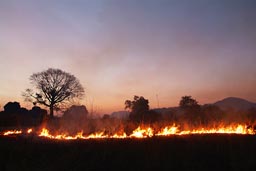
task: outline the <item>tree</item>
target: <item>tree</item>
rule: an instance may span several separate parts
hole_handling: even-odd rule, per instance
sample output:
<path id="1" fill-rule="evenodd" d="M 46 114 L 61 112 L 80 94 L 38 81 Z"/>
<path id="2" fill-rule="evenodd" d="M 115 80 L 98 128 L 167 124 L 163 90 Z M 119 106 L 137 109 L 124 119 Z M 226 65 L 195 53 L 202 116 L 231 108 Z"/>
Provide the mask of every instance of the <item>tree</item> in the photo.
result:
<path id="1" fill-rule="evenodd" d="M 20 109 L 21 108 L 19 103 L 17 102 L 8 102 L 4 107 L 4 111 L 7 113 L 14 113 L 19 111 Z"/>
<path id="2" fill-rule="evenodd" d="M 63 118 L 65 118 L 69 120 L 69 121 L 72 120 L 82 120 L 86 119 L 88 115 L 88 111 L 86 107 L 83 105 L 79 106 L 75 105 L 72 105 L 70 108 L 65 111 L 62 117 Z"/>
<path id="3" fill-rule="evenodd" d="M 179 104 L 180 108 L 184 110 L 185 114 L 185 116 L 184 116 L 187 121 L 192 124 L 201 124 L 203 116 L 200 110 L 200 106 L 197 101 L 190 96 L 183 96 L 181 99 Z"/>
<path id="4" fill-rule="evenodd" d="M 131 120 L 136 121 L 140 121 L 144 119 L 144 115 L 148 113 L 149 111 L 149 104 L 148 106 L 149 101 L 142 96 L 138 97 L 140 96 L 134 96 L 134 100 L 133 101 L 129 100 L 126 100 L 125 103 L 125 109 L 130 109 L 131 111 L 129 116 Z"/>
<path id="5" fill-rule="evenodd" d="M 50 117 L 53 118 L 54 114 L 54 109 L 56 109 L 57 108 L 59 104 L 64 103 L 68 101 L 73 100 L 76 98 L 81 99 L 84 95 L 84 89 L 77 78 L 73 75 L 64 71 L 57 69 L 50 68 L 44 71 L 32 74 L 30 77 L 31 84 L 34 86 L 35 91 L 32 89 L 26 89 L 25 93 L 23 93 L 25 100 L 33 102 L 35 104 L 39 103 L 37 104 L 43 105 L 50 108 Z"/>
<path id="6" fill-rule="evenodd" d="M 197 101 L 190 96 L 183 96 L 181 99 L 179 104 L 180 108 L 185 109 L 197 107 L 199 107 L 199 105 Z"/>

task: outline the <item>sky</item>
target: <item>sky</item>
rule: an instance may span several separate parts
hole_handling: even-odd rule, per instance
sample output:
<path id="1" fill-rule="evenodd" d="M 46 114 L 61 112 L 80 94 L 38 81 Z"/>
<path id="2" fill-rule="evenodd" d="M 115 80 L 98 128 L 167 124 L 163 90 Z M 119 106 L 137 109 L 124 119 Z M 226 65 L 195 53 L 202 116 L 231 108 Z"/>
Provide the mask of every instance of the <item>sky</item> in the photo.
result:
<path id="1" fill-rule="evenodd" d="M 25 89 L 31 87 L 29 80 L 31 74 L 51 68 L 58 68 L 75 75 L 84 87 L 86 96 L 80 103 L 86 105 L 89 109 L 93 107 L 96 113 L 110 113 L 114 111 L 124 110 L 124 100 L 132 99 L 134 95 L 144 96 L 149 102 L 150 108 L 177 106 L 182 96 L 190 95 L 202 104 L 214 102 L 230 96 L 243 98 L 256 102 L 256 19 L 256 1 L 252 0 L 105 0 L 4 0 L 0 0 L 0 104 L 2 108 L 8 101 L 18 101 L 25 107 L 31 105 L 24 101 L 21 95 Z"/>

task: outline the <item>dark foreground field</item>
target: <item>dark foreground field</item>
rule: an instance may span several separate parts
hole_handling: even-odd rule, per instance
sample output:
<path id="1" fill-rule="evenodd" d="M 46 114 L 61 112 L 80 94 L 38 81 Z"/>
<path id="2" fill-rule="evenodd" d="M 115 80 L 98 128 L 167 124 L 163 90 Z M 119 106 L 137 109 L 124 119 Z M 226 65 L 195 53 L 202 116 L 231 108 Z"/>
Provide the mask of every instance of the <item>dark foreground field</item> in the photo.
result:
<path id="1" fill-rule="evenodd" d="M 26 137 L 22 136 L 16 137 L 0 137 L 0 153 L 1 171 L 8 170 L 52 170 L 56 171 L 71 170 L 158 170 L 256 170 L 256 136 L 243 135 L 191 135 L 189 136 L 178 136 L 157 138 L 141 139 L 125 139 L 121 140 L 113 139 L 86 140 L 64 141 L 60 141 L 44 139 L 40 139 L 36 137 Z"/>

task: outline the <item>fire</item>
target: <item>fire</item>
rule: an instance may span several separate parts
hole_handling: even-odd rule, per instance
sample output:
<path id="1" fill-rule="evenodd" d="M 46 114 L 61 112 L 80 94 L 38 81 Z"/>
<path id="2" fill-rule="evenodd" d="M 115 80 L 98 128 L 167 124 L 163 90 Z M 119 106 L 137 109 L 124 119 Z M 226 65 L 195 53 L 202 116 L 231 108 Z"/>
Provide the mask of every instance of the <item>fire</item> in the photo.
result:
<path id="1" fill-rule="evenodd" d="M 248 130 L 246 125 L 242 125 L 223 127 L 207 129 L 206 128 L 202 128 L 190 130 L 181 130 L 180 131 L 179 126 L 173 125 L 172 126 L 168 126 L 155 133 L 155 131 L 150 127 L 143 128 L 139 126 L 139 127 L 134 130 L 130 135 L 128 135 L 124 132 L 121 134 L 108 135 L 103 132 L 94 133 L 89 135 L 85 136 L 82 131 L 78 133 L 74 136 L 68 136 L 64 134 L 57 135 L 55 136 L 51 135 L 47 129 L 43 128 L 39 136 L 42 136 L 53 139 L 88 139 L 111 138 L 115 138 L 119 139 L 126 138 L 149 138 L 155 136 L 163 136 L 178 135 L 199 134 L 249 134 L 254 135 L 255 133 L 253 130 L 249 129 Z"/>
<path id="2" fill-rule="evenodd" d="M 31 128 L 27 130 L 28 135 L 29 134 L 32 133 L 33 130 Z"/>
<path id="3" fill-rule="evenodd" d="M 78 132 L 75 136 L 71 136 L 64 134 L 65 133 L 55 135 L 55 136 L 50 134 L 48 129 L 44 128 L 43 128 L 39 134 L 40 137 L 46 137 L 52 139 L 61 139 L 59 140 L 63 139 L 70 140 L 77 139 L 81 138 L 79 139 L 83 139 L 86 138 L 82 136 L 83 132 Z"/>
<path id="4" fill-rule="evenodd" d="M 118 138 L 123 139 L 128 137 L 126 133 L 123 132 L 123 134 L 115 134 L 111 137 L 114 138 Z"/>
<path id="5" fill-rule="evenodd" d="M 21 130 L 9 130 L 4 132 L 1 134 L 0 132 L 0 135 L 4 135 L 5 136 L 10 135 L 14 135 L 21 134 L 24 132 Z M 33 130 L 31 128 L 27 130 L 26 133 L 28 134 L 32 133 Z"/>
<path id="6" fill-rule="evenodd" d="M 39 135 L 40 136 L 48 137 L 51 138 L 52 137 L 49 133 L 49 131 L 45 128 L 43 128 Z"/>
<path id="7" fill-rule="evenodd" d="M 173 125 L 174 126 L 168 126 L 166 127 L 156 134 L 156 136 L 166 136 L 178 134 L 179 130 L 177 126 Z"/>
<path id="8" fill-rule="evenodd" d="M 161 136 L 176 135 L 199 134 L 255 134 L 255 132 L 251 129 L 247 129 L 247 127 L 248 126 L 239 124 L 239 125 L 234 126 L 220 127 L 207 129 L 205 128 L 201 128 L 189 130 L 185 130 L 181 131 L 180 132 L 179 127 L 174 125 L 170 127 L 166 127 L 161 131 L 155 135 Z"/>
<path id="9" fill-rule="evenodd" d="M 138 128 L 133 131 L 133 133 L 128 137 L 137 138 L 141 138 L 152 137 L 154 135 L 153 130 L 153 129 L 149 127 L 150 128 L 142 129 L 139 127 Z"/>
<path id="10" fill-rule="evenodd" d="M 17 134 L 21 134 L 23 132 L 19 130 L 13 130 L 11 131 L 7 131 L 2 134 L 6 136 L 8 135 Z"/>
<path id="11" fill-rule="evenodd" d="M 221 134 L 255 134 L 255 132 L 251 129 L 247 129 L 247 126 L 245 125 L 236 125 L 238 126 L 233 126 L 223 127 L 207 129 L 203 128 L 197 129 L 190 131 L 181 131 L 180 134 L 211 134 L 215 134 L 213 133 L 218 134 L 216 133 Z"/>
<path id="12" fill-rule="evenodd" d="M 98 132 L 100 133 L 91 134 L 85 138 L 88 138 L 86 139 L 99 138 L 108 138 L 108 136 L 103 134 L 105 133 L 103 132 Z"/>
<path id="13" fill-rule="evenodd" d="M 140 126 L 134 130 L 132 132 L 129 136 L 123 131 L 119 131 L 118 133 L 112 134 L 107 134 L 105 131 L 93 133 L 88 135 L 84 135 L 83 131 L 78 132 L 76 135 L 72 135 L 72 136 L 67 133 L 53 134 L 47 129 L 43 127 L 40 131 L 36 131 L 35 130 L 35 135 L 37 135 L 40 137 L 45 137 L 51 139 L 64 140 L 87 139 L 113 138 L 119 139 L 130 138 L 149 138 L 155 136 L 165 136 L 178 135 L 201 134 L 246 134 L 255 135 L 256 133 L 253 129 L 249 128 L 245 125 L 240 124 L 236 125 L 225 126 L 221 126 L 214 128 L 200 128 L 188 130 L 184 129 L 182 129 L 178 126 L 174 124 L 175 125 L 164 127 L 158 131 L 155 131 L 153 128 L 149 127 L 144 127 Z M 33 129 L 29 129 L 25 131 L 19 130 L 15 130 L 3 132 L 1 135 L 7 136 L 10 135 L 15 134 L 13 135 L 22 134 L 29 134 L 33 132 L 34 132 L 34 130 Z"/>

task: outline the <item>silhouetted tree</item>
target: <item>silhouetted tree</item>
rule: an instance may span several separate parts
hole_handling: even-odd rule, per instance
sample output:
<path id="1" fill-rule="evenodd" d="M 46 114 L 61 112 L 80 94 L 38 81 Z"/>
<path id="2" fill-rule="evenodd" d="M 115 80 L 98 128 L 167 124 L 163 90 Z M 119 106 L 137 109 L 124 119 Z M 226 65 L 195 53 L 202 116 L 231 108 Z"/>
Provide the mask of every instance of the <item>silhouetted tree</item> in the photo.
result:
<path id="1" fill-rule="evenodd" d="M 44 109 L 39 108 L 41 107 L 35 106 L 34 106 L 30 112 L 31 115 L 34 120 L 34 124 L 41 124 L 45 119 L 46 121 L 47 115 L 47 111 Z"/>
<path id="2" fill-rule="evenodd" d="M 43 121 L 47 114 L 47 111 L 39 107 L 35 106 L 30 111 L 25 108 L 19 106 L 21 105 L 17 102 L 9 102 L 4 106 L 4 110 L 5 111 L 1 112 L 0 119 L 0 127 L 11 126 L 15 126 L 17 127 L 22 126 L 22 127 L 26 126 L 28 127 L 40 125 Z"/>
<path id="3" fill-rule="evenodd" d="M 193 124 L 197 124 L 201 123 L 203 115 L 202 114 L 200 110 L 200 106 L 197 101 L 190 96 L 183 96 L 180 101 L 179 106 L 183 111 L 184 109 L 185 114 L 185 118 L 189 123 Z"/>
<path id="4" fill-rule="evenodd" d="M 21 108 L 19 103 L 17 102 L 8 102 L 4 107 L 4 112 L 9 113 L 15 113 L 19 111 L 20 109 Z"/>
<path id="5" fill-rule="evenodd" d="M 87 126 L 87 122 L 88 120 L 87 115 L 88 117 L 88 112 L 87 108 L 83 105 L 72 105 L 71 107 L 66 110 L 61 118 L 60 117 L 61 124 L 60 124 L 62 128 L 66 130 L 70 133 L 76 133 L 86 126 Z"/>
<path id="6" fill-rule="evenodd" d="M 197 107 L 199 107 L 199 105 L 197 101 L 190 96 L 183 96 L 180 101 L 179 104 L 180 108 L 185 109 Z"/>
<path id="7" fill-rule="evenodd" d="M 88 112 L 87 108 L 83 105 L 79 106 L 75 105 L 72 105 L 70 108 L 65 111 L 62 117 L 65 118 L 73 120 L 75 119 L 76 120 L 82 120 L 86 118 L 87 118 Z"/>
<path id="8" fill-rule="evenodd" d="M 47 113 L 47 111 L 43 109 L 39 108 L 41 107 L 35 106 L 33 107 L 32 108 L 31 113 L 35 115 L 38 114 L 46 115 Z"/>
<path id="9" fill-rule="evenodd" d="M 144 116 L 149 112 L 149 104 L 148 106 L 149 101 L 142 96 L 138 97 L 140 96 L 134 96 L 134 100 L 130 101 L 132 100 L 126 100 L 125 103 L 125 109 L 130 109 L 131 111 L 129 117 L 131 120 L 136 121 L 140 121 L 144 120 Z"/>
<path id="10" fill-rule="evenodd" d="M 45 106 L 49 107 L 50 111 L 50 117 L 54 117 L 54 108 L 57 108 L 57 105 L 64 102 L 71 100 L 75 98 L 79 98 L 83 97 L 84 93 L 84 90 L 78 79 L 73 75 L 64 71 L 57 69 L 49 68 L 49 69 L 38 73 L 34 73 L 34 74 L 30 76 L 30 80 L 36 91 L 34 91 L 31 89 L 27 89 L 23 96 L 25 96 L 25 99 L 34 103 L 34 104 L 38 103 Z"/>

